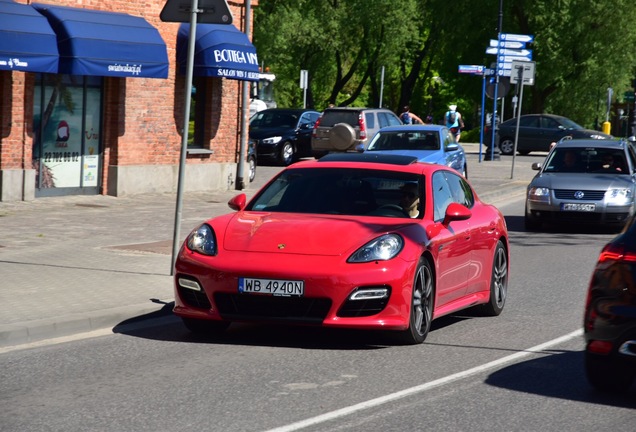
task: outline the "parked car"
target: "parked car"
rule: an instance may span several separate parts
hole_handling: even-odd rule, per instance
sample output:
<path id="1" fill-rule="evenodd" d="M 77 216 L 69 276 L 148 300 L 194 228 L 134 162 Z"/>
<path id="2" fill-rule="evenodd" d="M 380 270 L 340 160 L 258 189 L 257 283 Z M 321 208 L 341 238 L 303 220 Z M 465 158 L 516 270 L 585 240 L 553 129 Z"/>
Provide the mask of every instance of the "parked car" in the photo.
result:
<path id="1" fill-rule="evenodd" d="M 178 254 L 175 265 L 175 312 L 192 332 L 221 332 L 233 322 L 277 322 L 338 328 L 393 331 L 403 343 L 423 343 L 433 319 L 474 306 L 487 315 L 496 316 L 502 312 L 507 296 L 509 261 L 509 242 L 505 219 L 496 207 L 481 202 L 465 178 L 452 169 L 441 165 L 422 163 L 409 156 L 350 153 L 332 153 L 318 160 L 303 160 L 283 169 L 248 202 L 243 192 L 227 203 L 235 212 L 207 220 L 188 235 Z"/>
<path id="2" fill-rule="evenodd" d="M 311 157 L 311 136 L 315 122 L 320 117 L 320 113 L 314 110 L 300 109 L 273 108 L 259 111 L 250 118 L 249 137 L 255 146 L 258 159 L 274 161 L 286 166 L 302 157 Z"/>
<path id="3" fill-rule="evenodd" d="M 636 162 L 636 153 L 626 140 L 571 139 L 559 141 L 548 154 L 544 163 L 533 163 L 532 168 L 539 171 L 528 185 L 526 198 L 525 221 L 526 229 L 531 230 L 539 228 L 543 222 L 587 223 L 612 225 L 620 229 L 635 212 L 635 198 L 636 189 L 634 181 Z"/>
<path id="4" fill-rule="evenodd" d="M 371 137 L 380 129 L 389 126 L 397 126 L 403 124 L 397 115 L 388 109 L 376 108 L 356 108 L 338 107 L 326 109 L 314 126 L 311 142 L 313 154 L 318 157 L 332 151 L 340 152 L 356 150 L 360 151 L 365 149 Z"/>
<path id="5" fill-rule="evenodd" d="M 434 125 L 404 125 L 402 126 L 391 126 L 383 128 L 374 135 L 365 151 L 374 154 L 398 154 L 416 157 L 421 162 L 435 163 L 448 166 L 458 171 L 467 178 L 467 165 L 465 152 L 462 146 L 456 142 L 453 135 L 446 126 Z"/>
<path id="6" fill-rule="evenodd" d="M 256 173 L 257 161 L 254 143 L 252 141 L 248 141 L 248 150 L 247 154 L 248 170 L 248 177 L 250 182 L 254 181 Z"/>
<path id="7" fill-rule="evenodd" d="M 533 151 L 549 151 L 551 143 L 559 141 L 562 137 L 601 139 L 612 139 L 613 136 L 597 131 L 584 128 L 569 118 L 550 114 L 529 114 L 520 116 L 517 147 L 517 151 L 522 155 L 526 155 Z M 499 148 L 502 155 L 512 155 L 514 150 L 514 143 L 517 126 L 517 118 L 512 118 L 499 124 Z M 486 127 L 484 137 L 484 143 L 491 143 L 491 127 Z"/>
<path id="8" fill-rule="evenodd" d="M 589 284 L 585 309 L 583 330 L 586 344 L 585 349 L 585 368 L 588 381 L 596 388 L 602 391 L 622 392 L 630 388 L 636 376 L 636 217 L 632 216 L 620 234 L 604 246 L 599 256 Z"/>

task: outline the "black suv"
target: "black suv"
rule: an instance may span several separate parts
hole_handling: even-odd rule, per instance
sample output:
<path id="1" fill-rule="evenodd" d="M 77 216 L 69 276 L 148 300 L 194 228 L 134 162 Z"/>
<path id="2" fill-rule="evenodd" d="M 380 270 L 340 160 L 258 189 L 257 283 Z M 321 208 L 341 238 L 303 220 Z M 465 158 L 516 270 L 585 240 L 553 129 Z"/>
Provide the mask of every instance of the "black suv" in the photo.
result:
<path id="1" fill-rule="evenodd" d="M 314 126 L 311 142 L 312 151 L 315 156 L 320 156 L 332 151 L 349 151 L 354 150 L 361 151 L 365 149 L 370 138 L 380 129 L 387 126 L 395 126 L 403 124 L 397 115 L 390 110 L 381 108 L 338 108 L 327 108 Z"/>

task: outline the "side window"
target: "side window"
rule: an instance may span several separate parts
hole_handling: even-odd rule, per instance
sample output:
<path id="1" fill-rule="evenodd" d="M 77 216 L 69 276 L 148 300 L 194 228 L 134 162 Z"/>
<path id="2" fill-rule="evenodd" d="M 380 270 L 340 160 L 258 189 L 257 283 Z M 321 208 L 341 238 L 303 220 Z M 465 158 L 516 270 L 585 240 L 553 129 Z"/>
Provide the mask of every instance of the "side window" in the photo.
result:
<path id="1" fill-rule="evenodd" d="M 560 125 L 558 122 L 551 118 L 543 117 L 541 119 L 541 127 L 543 128 L 554 129 L 558 129 Z"/>
<path id="2" fill-rule="evenodd" d="M 388 125 L 391 126 L 398 126 L 402 125 L 402 121 L 397 116 L 392 113 L 382 113 L 386 116 Z"/>
<path id="3" fill-rule="evenodd" d="M 389 126 L 389 122 L 385 112 L 377 112 L 379 128 L 385 128 L 383 127 Z"/>
<path id="4" fill-rule="evenodd" d="M 450 188 L 454 202 L 458 203 L 470 208 L 474 205 L 474 198 L 472 190 L 468 184 L 464 179 L 454 173 L 446 172 L 446 178 Z"/>
<path id="5" fill-rule="evenodd" d="M 632 170 L 636 169 L 636 154 L 633 148 L 629 143 L 627 147 L 631 168 Z"/>
<path id="6" fill-rule="evenodd" d="M 528 117 L 521 117 L 519 121 L 519 126 L 522 127 L 531 127 L 535 128 L 539 127 L 539 117 L 535 116 L 532 116 Z"/>
<path id="7" fill-rule="evenodd" d="M 376 125 L 375 116 L 373 112 L 364 113 L 367 128 L 370 129 L 375 129 Z"/>
<path id="8" fill-rule="evenodd" d="M 447 206 L 454 201 L 453 200 L 451 189 L 442 171 L 434 173 L 432 180 L 433 194 L 434 216 L 434 221 L 440 221 L 444 219 Z"/>

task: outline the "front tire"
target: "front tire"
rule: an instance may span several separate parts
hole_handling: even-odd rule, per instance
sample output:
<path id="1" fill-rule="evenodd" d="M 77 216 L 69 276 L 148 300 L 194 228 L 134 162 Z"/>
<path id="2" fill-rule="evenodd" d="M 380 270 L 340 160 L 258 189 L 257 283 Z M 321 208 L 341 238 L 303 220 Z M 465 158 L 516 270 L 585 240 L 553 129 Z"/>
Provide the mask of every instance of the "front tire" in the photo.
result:
<path id="1" fill-rule="evenodd" d="M 249 182 L 253 182 L 254 181 L 256 172 L 256 158 L 251 156 L 248 160 Z"/>
<path id="2" fill-rule="evenodd" d="M 286 141 L 282 144 L 279 156 L 279 161 L 282 165 L 287 166 L 294 162 L 295 153 L 294 148 L 291 142 Z"/>
<path id="3" fill-rule="evenodd" d="M 406 344 L 420 344 L 424 342 L 430 330 L 433 315 L 434 295 L 434 283 L 433 274 L 429 261 L 424 258 L 420 258 L 415 274 L 413 285 L 409 322 L 409 328 L 401 333 L 399 339 Z"/>
<path id="4" fill-rule="evenodd" d="M 490 286 L 490 301 L 484 305 L 484 311 L 487 316 L 499 316 L 503 310 L 507 296 L 508 276 L 508 259 L 506 250 L 501 240 L 499 240 L 495 249 L 493 263 Z"/>

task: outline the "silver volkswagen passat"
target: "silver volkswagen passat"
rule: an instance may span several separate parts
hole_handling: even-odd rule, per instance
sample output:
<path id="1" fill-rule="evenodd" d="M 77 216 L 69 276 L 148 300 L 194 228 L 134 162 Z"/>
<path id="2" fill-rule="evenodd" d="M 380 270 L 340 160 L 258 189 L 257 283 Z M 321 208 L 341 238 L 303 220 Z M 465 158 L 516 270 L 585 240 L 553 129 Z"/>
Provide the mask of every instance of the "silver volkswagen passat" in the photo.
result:
<path id="1" fill-rule="evenodd" d="M 571 139 L 558 142 L 551 150 L 543 163 L 534 163 L 532 168 L 539 171 L 528 186 L 527 190 L 525 212 L 525 225 L 527 230 L 538 230 L 544 223 L 585 223 L 610 225 L 620 229 L 634 213 L 635 209 L 634 197 L 636 192 L 635 174 L 636 164 L 636 153 L 626 140 Z"/>

